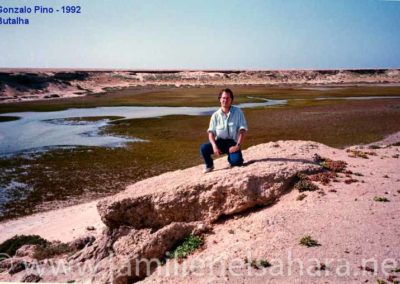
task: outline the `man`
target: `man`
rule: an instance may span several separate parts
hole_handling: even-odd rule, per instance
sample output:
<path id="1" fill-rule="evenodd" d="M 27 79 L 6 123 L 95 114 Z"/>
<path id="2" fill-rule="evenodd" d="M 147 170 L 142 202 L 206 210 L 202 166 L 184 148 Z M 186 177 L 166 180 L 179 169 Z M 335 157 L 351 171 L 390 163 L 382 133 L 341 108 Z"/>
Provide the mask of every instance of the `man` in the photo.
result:
<path id="1" fill-rule="evenodd" d="M 246 121 L 243 112 L 238 107 L 232 106 L 233 98 L 234 100 L 233 92 L 229 89 L 224 89 L 219 94 L 218 98 L 222 107 L 211 116 L 208 132 L 209 143 L 203 144 L 202 143 L 200 151 L 206 165 L 205 173 L 211 172 L 214 168 L 211 156 L 213 154 L 218 157 L 223 153 L 228 154 L 228 161 L 231 166 L 241 166 L 243 163 L 243 159 L 241 151 L 241 144 L 243 143 L 246 131 L 248 130 Z"/>

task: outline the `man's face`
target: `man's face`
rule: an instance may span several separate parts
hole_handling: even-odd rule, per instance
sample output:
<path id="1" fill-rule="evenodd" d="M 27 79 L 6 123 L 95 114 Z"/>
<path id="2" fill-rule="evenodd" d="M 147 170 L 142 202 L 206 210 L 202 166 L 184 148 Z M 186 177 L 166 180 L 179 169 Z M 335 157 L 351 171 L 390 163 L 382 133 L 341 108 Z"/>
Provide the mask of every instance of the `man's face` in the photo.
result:
<path id="1" fill-rule="evenodd" d="M 230 93 L 223 92 L 220 98 L 221 107 L 229 108 L 231 106 L 232 102 L 232 100 L 229 94 Z"/>

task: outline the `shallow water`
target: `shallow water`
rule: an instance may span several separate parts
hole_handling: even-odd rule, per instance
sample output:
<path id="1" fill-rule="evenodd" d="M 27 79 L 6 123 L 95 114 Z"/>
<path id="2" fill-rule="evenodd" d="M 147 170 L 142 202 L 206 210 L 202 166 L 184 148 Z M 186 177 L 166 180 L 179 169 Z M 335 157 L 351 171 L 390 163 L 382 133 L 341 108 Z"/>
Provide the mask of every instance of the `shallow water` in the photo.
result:
<path id="1" fill-rule="evenodd" d="M 4 116 L 16 116 L 21 118 L 18 120 L 0 123 L 0 154 L 5 155 L 18 153 L 22 151 L 37 149 L 44 149 L 49 147 L 72 146 L 91 146 L 118 147 L 126 145 L 129 142 L 142 142 L 146 141 L 139 138 L 121 137 L 100 134 L 100 130 L 108 125 L 110 121 L 109 119 L 104 119 L 97 121 L 80 121 L 78 122 L 65 120 L 71 118 L 119 116 L 127 119 L 160 117 L 170 115 L 209 115 L 215 111 L 218 107 L 99 107 L 95 108 L 89 108 L 69 109 L 61 111 L 43 112 L 21 112 L 4 114 Z M 251 108 L 287 104 L 287 100 L 270 100 L 262 99 L 264 102 L 256 103 L 245 103 L 236 106 L 242 108 Z"/>
<path id="2" fill-rule="evenodd" d="M 110 123 L 111 119 L 104 119 L 96 121 L 69 121 L 70 118 L 99 117 L 118 116 L 124 119 L 149 118 L 171 115 L 211 115 L 218 107 L 122 107 L 106 107 L 69 109 L 61 111 L 41 112 L 20 112 L 3 114 L 2 116 L 16 116 L 21 118 L 18 120 L 0 123 L 0 155 L 12 155 L 26 150 L 44 151 L 50 147 L 87 146 L 118 147 L 124 146 L 130 142 L 146 142 L 139 137 L 136 138 L 105 135 L 100 134 L 101 129 Z M 242 108 L 249 108 L 282 105 L 287 104 L 288 100 L 273 100 L 256 97 L 248 97 L 248 98 L 261 101 L 256 103 L 244 103 L 236 106 Z M 320 97 L 312 99 L 314 100 L 360 100 L 383 99 L 399 99 L 400 96 L 366 96 L 352 97 Z M 293 99 L 296 100 L 310 100 L 308 99 Z"/>

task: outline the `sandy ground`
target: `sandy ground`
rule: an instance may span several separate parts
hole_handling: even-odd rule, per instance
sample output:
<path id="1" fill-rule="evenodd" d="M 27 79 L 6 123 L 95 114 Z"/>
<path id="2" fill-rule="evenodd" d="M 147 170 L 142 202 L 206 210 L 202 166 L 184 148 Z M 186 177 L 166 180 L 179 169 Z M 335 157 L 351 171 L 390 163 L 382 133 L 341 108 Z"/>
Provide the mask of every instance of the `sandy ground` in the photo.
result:
<path id="1" fill-rule="evenodd" d="M 96 205 L 97 201 L 93 201 L 91 202 L 77 205 L 60 209 L 32 215 L 0 223 L 0 243 L 16 235 L 39 235 L 49 240 L 58 240 L 64 242 L 68 242 L 85 235 L 90 234 L 99 234 L 104 226 L 97 211 Z M 93 226 L 96 230 L 86 230 L 89 226 Z"/>
<path id="2" fill-rule="evenodd" d="M 65 242 L 75 239 L 88 233 L 87 226 L 94 226 L 96 232 L 100 232 L 104 226 L 97 211 L 96 204 L 98 200 L 86 203 L 27 216 L 13 220 L 5 221 L 0 223 L 0 243 L 17 234 L 36 234 L 51 240 L 59 240 Z M 382 149 L 378 151 L 384 158 L 370 156 L 370 159 L 361 159 L 349 158 L 346 152 L 342 150 L 336 150 L 335 154 L 331 154 L 332 158 L 339 159 L 339 153 L 344 153 L 340 157 L 356 167 L 370 167 L 371 173 L 375 172 L 375 168 L 380 171 L 385 172 L 388 174 L 386 168 L 391 165 L 395 167 L 393 171 L 400 168 L 400 159 L 389 158 L 397 152 L 399 152 L 399 148 L 394 147 L 390 149 Z M 371 145 L 387 145 L 400 141 L 400 132 L 390 135 L 381 141 L 369 144 Z M 392 181 L 394 187 L 400 190 L 399 176 L 397 179 L 393 177 L 382 180 L 387 184 Z M 346 187 L 353 186 L 359 187 L 361 184 L 346 185 Z M 376 183 L 373 177 L 368 183 Z M 367 183 L 367 177 L 363 177 L 364 182 Z M 378 160 L 376 164 L 374 160 Z"/>
<path id="3" fill-rule="evenodd" d="M 359 175 L 351 175 L 358 181 L 348 184 L 343 181 L 347 179 L 343 174 L 338 181 L 325 186 L 319 184 L 321 191 L 307 192 L 304 200 L 297 200 L 299 192 L 293 189 L 272 206 L 259 209 L 222 220 L 213 225 L 213 232 L 205 236 L 205 244 L 202 250 L 198 251 L 180 263 L 169 261 L 143 281 L 150 283 L 325 283 L 375 283 L 377 279 L 387 279 L 392 276 L 400 277 L 400 273 L 390 272 L 400 266 L 400 147 L 393 146 L 379 149 L 369 149 L 365 146 L 354 146 L 349 148 L 375 153 L 366 159 L 359 157 L 350 157 L 350 152 L 321 145 L 316 151 L 319 155 L 333 159 L 347 161 L 349 170 Z M 69 241 L 88 233 L 86 226 L 93 226 L 97 229 L 90 234 L 98 233 L 103 226 L 93 202 L 8 221 L 0 224 L 0 242 L 17 234 L 37 234 L 51 240 Z M 308 235 L 319 242 L 319 246 L 309 248 L 299 245 L 300 238 Z M 268 260 L 272 267 L 256 269 L 250 265 L 252 260 Z M 377 144 L 395 142 L 400 137 L 398 133 Z M 390 202 L 376 202 L 374 197 L 386 197 Z M 316 268 L 322 263 L 327 267 L 323 270 Z M 283 149 L 283 152 L 290 153 L 290 149 Z"/>
<path id="4" fill-rule="evenodd" d="M 325 186 L 318 184 L 322 191 L 306 192 L 307 197 L 300 201 L 296 198 L 301 194 L 296 190 L 292 190 L 273 205 L 218 222 L 214 227 L 213 232 L 205 237 L 205 245 L 203 250 L 192 255 L 180 263 L 172 261 L 159 268 L 149 277 L 143 281 L 147 283 L 367 283 L 374 283 L 379 279 L 387 280 L 390 275 L 400 277 L 400 273 L 392 273 L 391 269 L 400 268 L 400 216 L 400 146 L 374 150 L 365 148 L 360 150 L 376 153 L 376 156 L 368 156 L 368 159 L 350 157 L 348 152 L 324 146 L 315 151 L 322 156 L 337 160 L 345 160 L 348 164 L 348 169 L 362 176 L 351 175 L 358 181 L 350 184 L 344 182 L 346 178 L 343 174 L 339 181 Z M 309 248 L 299 245 L 300 239 L 308 234 L 321 245 Z M 250 261 L 268 260 L 272 267 L 256 269 L 244 261 L 246 257 Z M 373 199 L 378 196 L 387 198 L 391 202 L 378 202 Z M 321 263 L 326 265 L 325 271 L 315 268 Z M 359 267 L 367 267 L 374 270 L 369 271 Z M 349 147 L 353 149 L 361 147 Z"/>

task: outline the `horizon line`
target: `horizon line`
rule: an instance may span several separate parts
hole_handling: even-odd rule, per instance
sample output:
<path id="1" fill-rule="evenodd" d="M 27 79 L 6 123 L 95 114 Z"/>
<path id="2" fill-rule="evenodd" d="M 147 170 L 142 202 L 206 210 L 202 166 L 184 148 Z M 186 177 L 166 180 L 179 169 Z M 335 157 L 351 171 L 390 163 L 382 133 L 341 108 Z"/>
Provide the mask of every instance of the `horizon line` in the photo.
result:
<path id="1" fill-rule="evenodd" d="M 183 69 L 173 68 L 161 68 L 157 69 L 145 68 L 136 69 L 124 68 L 90 68 L 80 67 L 76 68 L 70 67 L 58 67 L 54 68 L 50 67 L 0 67 L 0 71 L 13 70 L 21 71 L 26 70 L 43 70 L 54 71 L 58 70 L 79 71 L 99 71 L 103 72 L 108 71 L 147 72 L 212 72 L 244 72 L 248 71 L 253 72 L 261 72 L 270 71 L 274 72 L 281 71 L 341 71 L 364 70 L 400 70 L 400 67 L 394 67 L 386 68 L 382 67 L 378 68 L 335 68 L 331 69 L 325 68 L 300 68 L 278 69 L 254 69 L 248 68 L 228 69 L 230 68 L 225 69 L 211 68 L 197 69 L 181 68 Z"/>

